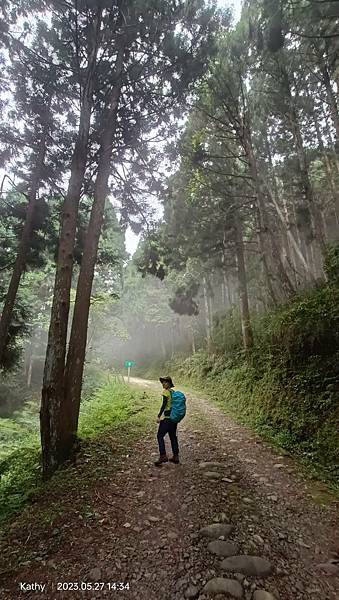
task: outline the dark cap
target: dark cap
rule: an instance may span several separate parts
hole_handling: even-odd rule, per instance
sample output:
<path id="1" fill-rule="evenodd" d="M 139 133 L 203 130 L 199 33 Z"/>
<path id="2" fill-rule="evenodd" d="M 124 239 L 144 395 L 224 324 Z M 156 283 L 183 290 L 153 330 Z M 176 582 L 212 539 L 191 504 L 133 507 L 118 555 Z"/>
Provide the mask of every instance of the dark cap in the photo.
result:
<path id="1" fill-rule="evenodd" d="M 160 377 L 159 379 L 161 383 L 165 382 L 169 383 L 169 384 L 171 388 L 174 387 L 173 381 L 172 381 L 171 377 L 167 376 L 168 377 Z"/>

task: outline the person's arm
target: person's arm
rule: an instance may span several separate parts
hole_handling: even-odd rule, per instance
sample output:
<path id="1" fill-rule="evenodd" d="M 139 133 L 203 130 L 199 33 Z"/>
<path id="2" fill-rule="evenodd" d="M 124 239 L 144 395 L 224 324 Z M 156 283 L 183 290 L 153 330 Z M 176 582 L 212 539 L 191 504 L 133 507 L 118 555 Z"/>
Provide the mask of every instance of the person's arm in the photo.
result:
<path id="1" fill-rule="evenodd" d="M 160 419 L 160 418 L 164 412 L 167 404 L 167 397 L 165 396 L 163 396 L 163 400 L 162 405 L 160 411 L 158 415 L 158 419 Z"/>

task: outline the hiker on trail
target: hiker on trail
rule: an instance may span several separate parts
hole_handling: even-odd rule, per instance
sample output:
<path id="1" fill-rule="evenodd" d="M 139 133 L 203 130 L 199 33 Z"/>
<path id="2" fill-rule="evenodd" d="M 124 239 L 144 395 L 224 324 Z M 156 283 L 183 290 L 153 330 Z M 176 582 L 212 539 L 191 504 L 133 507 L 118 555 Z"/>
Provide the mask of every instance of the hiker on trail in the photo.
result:
<path id="1" fill-rule="evenodd" d="M 159 427 L 157 436 L 159 447 L 159 451 L 160 455 L 158 461 L 154 462 L 157 467 L 169 461 L 179 465 L 179 449 L 177 435 L 177 424 L 185 416 L 186 410 L 186 399 L 183 393 L 178 391 L 174 391 L 174 384 L 170 376 L 160 378 L 163 388 L 163 394 L 162 392 L 163 402 L 157 420 Z M 173 454 L 172 458 L 168 459 L 166 450 L 164 438 L 168 433 L 170 440 Z"/>

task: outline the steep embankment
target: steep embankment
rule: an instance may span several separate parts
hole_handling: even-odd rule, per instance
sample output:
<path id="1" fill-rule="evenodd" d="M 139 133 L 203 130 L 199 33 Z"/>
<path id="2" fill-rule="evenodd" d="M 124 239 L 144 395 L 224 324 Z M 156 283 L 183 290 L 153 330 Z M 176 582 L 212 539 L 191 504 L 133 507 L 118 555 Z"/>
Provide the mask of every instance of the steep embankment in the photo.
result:
<path id="1" fill-rule="evenodd" d="M 101 442 L 112 445 L 106 461 L 102 460 L 90 487 L 79 488 L 88 467 L 86 447 L 73 468 L 73 488 L 69 487 L 67 493 L 37 500 L 36 512 L 15 522 L 3 547 L 2 598 L 6 599 L 51 597 L 70 599 L 84 597 L 84 592 L 77 591 L 76 586 L 86 585 L 91 600 L 113 596 L 112 585 L 116 582 L 129 583 L 129 590 L 119 591 L 119 597 L 142 600 L 181 600 L 185 598 L 209 599 L 205 585 L 227 588 L 235 598 L 281 600 L 334 600 L 339 594 L 338 539 L 339 510 L 335 499 L 322 489 L 325 505 L 321 505 L 319 492 L 299 474 L 291 459 L 277 455 L 252 433 L 235 423 L 203 398 L 192 393 L 188 395 L 188 417 L 180 426 L 182 465 L 168 464 L 157 470 L 151 462 L 156 457 L 155 417 L 126 443 L 118 429 Z M 156 416 L 159 403 L 151 391 L 159 386 L 154 382 L 134 381 L 144 393 L 146 414 Z M 45 593 L 19 591 L 20 582 L 46 584 Z M 54 513 L 49 522 L 40 518 L 48 506 L 52 512 L 57 506 L 61 514 Z M 211 544 L 206 535 L 221 534 L 228 540 Z M 215 526 L 202 533 L 201 528 L 218 522 L 223 527 L 216 533 Z M 221 553 L 236 557 L 221 566 Z M 248 561 L 239 555 L 252 555 L 264 560 Z M 270 595 L 264 596 L 258 592 L 265 589 Z M 259 570 L 254 577 L 253 564 Z M 26 529 L 19 529 L 25 521 Z M 121 444 L 126 450 L 118 451 Z"/>

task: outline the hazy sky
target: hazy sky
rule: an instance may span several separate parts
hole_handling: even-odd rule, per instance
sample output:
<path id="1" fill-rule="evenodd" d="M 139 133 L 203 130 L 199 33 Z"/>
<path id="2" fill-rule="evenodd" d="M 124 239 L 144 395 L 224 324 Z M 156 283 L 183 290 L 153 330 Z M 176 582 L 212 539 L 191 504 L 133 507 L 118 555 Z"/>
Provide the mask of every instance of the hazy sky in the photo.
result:
<path id="1" fill-rule="evenodd" d="M 233 7 L 233 13 L 236 20 L 238 20 L 240 17 L 241 10 L 242 0 L 233 0 L 227 1 L 229 0 L 218 0 L 218 2 L 219 6 L 223 7 L 224 6 L 229 6 Z"/>
<path id="2" fill-rule="evenodd" d="M 241 10 L 242 0 L 218 0 L 219 7 L 224 7 L 231 6 L 233 9 L 234 19 L 237 21 L 240 17 Z M 139 236 L 136 236 L 129 228 L 126 233 L 125 242 L 126 240 L 126 248 L 128 253 L 133 254 L 138 246 Z"/>

